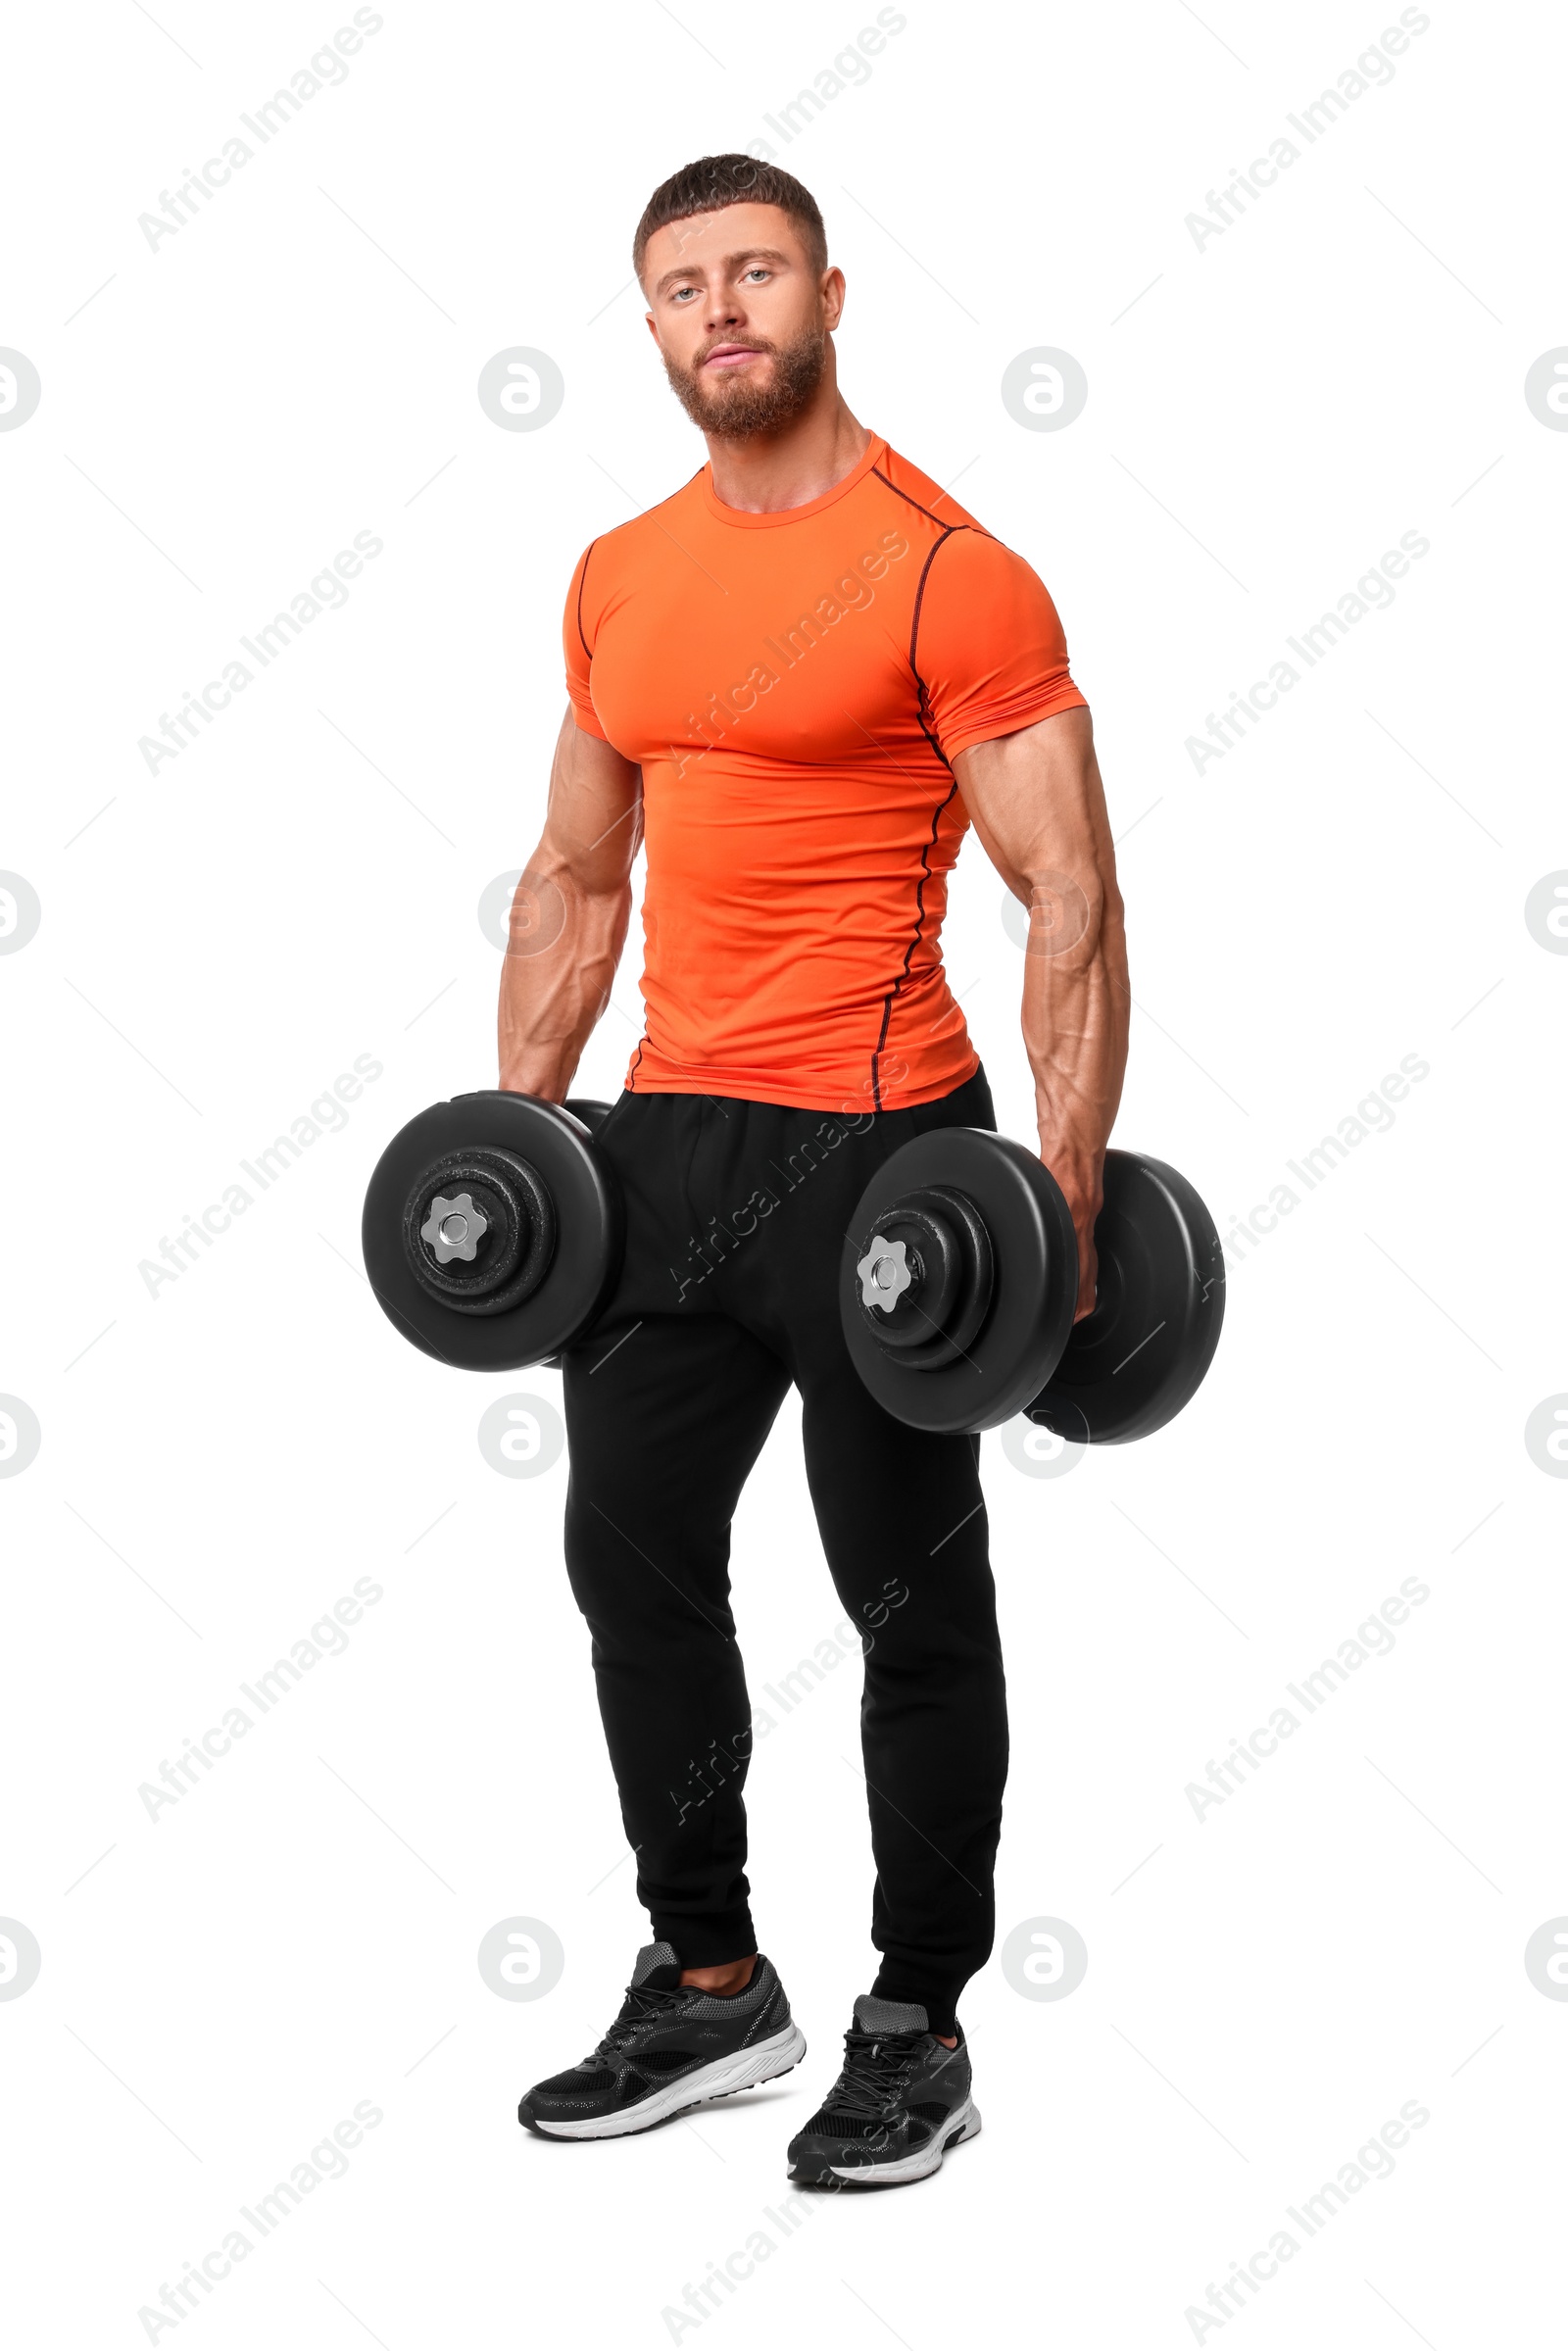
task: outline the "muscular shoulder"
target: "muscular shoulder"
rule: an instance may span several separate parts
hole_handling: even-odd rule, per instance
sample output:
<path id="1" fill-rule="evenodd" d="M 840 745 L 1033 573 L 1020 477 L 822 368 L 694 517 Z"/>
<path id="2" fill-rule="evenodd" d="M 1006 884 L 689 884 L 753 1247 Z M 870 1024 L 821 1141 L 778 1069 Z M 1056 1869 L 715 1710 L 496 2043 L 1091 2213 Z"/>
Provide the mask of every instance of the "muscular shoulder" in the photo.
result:
<path id="1" fill-rule="evenodd" d="M 905 527 L 933 541 L 956 528 L 989 538 L 984 526 L 944 488 L 889 446 L 871 470 L 870 482 L 879 487 L 891 516 L 903 515 Z"/>
<path id="2" fill-rule="evenodd" d="M 944 755 L 950 761 L 965 749 L 1084 702 L 1071 677 L 1063 628 L 1052 596 L 1031 563 L 939 491 L 934 502 L 922 499 L 920 487 L 934 489 L 928 478 L 905 465 L 897 475 L 900 492 L 910 501 L 908 534 L 916 540 L 918 523 L 927 539 L 913 599 L 907 658 Z"/>
<path id="3" fill-rule="evenodd" d="M 698 496 L 699 473 L 663 500 L 635 516 L 597 535 L 579 557 L 572 580 L 572 596 L 578 601 L 585 622 L 590 614 L 601 614 L 611 597 L 636 585 L 640 578 L 659 571 L 668 559 L 671 530 L 677 528 L 680 509 Z"/>
<path id="4" fill-rule="evenodd" d="M 1040 578 L 1028 561 L 992 532 L 931 477 L 890 449 L 873 469 L 872 481 L 889 513 L 921 551 L 922 559 L 916 575 L 917 616 L 934 623 L 942 612 L 1005 628 L 1050 600 Z"/>

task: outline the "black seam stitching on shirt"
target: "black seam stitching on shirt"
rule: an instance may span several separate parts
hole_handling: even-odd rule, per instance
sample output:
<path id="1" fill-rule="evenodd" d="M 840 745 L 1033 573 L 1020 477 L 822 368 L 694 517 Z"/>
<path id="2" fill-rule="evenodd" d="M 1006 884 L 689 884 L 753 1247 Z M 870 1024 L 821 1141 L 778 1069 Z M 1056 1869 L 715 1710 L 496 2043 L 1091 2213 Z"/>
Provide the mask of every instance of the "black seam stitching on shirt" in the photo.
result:
<path id="1" fill-rule="evenodd" d="M 926 508 L 896 484 L 876 465 L 871 470 L 876 477 L 897 496 L 948 531 L 957 528 L 973 528 L 979 535 L 989 537 L 994 536 L 974 522 L 946 523 L 930 510 Z"/>
<path id="2" fill-rule="evenodd" d="M 939 517 L 892 481 L 878 466 L 873 465 L 872 472 L 895 495 L 910 505 L 941 527 L 952 528 L 957 525 L 943 525 Z"/>
<path id="3" fill-rule="evenodd" d="M 582 623 L 582 601 L 586 580 L 586 572 L 589 559 L 597 542 L 597 538 L 590 545 L 584 556 L 579 576 L 579 585 L 576 609 L 576 615 L 580 641 L 591 664 L 593 660 L 593 653 L 587 642 Z"/>
<path id="4" fill-rule="evenodd" d="M 917 888 L 915 925 L 906 949 L 904 967 L 885 998 L 881 1027 L 871 1058 L 870 1076 L 874 1108 L 882 1108 L 879 1062 L 886 1043 L 894 1003 L 907 975 L 909 964 L 923 930 L 925 885 L 929 878 L 929 854 L 936 841 L 941 816 L 958 788 L 954 770 L 928 722 L 928 693 L 917 666 L 917 642 L 919 621 L 927 578 L 937 553 L 949 537 L 969 524 L 948 524 L 928 553 L 918 583 L 912 613 L 908 661 L 917 690 L 917 719 L 929 745 L 954 780 L 946 797 L 936 810 L 929 842 L 922 849 L 920 881 Z"/>
<path id="5" fill-rule="evenodd" d="M 942 545 L 958 530 L 970 527 L 964 523 L 946 526 L 942 537 L 931 548 L 921 572 L 912 612 L 908 662 L 917 690 L 917 720 L 933 751 L 951 774 L 952 766 L 928 721 L 929 701 L 926 687 L 917 667 L 917 638 L 926 583 L 934 560 Z"/>
<path id="6" fill-rule="evenodd" d="M 914 951 L 923 933 L 925 886 L 930 878 L 929 856 L 935 845 L 942 816 L 958 791 L 956 775 L 949 791 L 935 811 L 930 835 L 921 852 L 921 877 L 917 886 L 915 923 L 906 947 L 903 967 L 885 999 L 881 1031 L 871 1063 L 873 1105 L 879 1110 L 882 1106 L 878 1063 L 886 1041 L 894 1003 L 907 977 Z"/>
<path id="7" fill-rule="evenodd" d="M 943 535 L 930 549 L 921 571 L 913 606 L 908 660 L 923 701 L 925 690 L 918 671 L 916 655 L 918 628 L 926 583 L 936 555 L 946 540 L 959 530 L 970 527 L 965 524 L 951 524 L 943 527 Z"/>

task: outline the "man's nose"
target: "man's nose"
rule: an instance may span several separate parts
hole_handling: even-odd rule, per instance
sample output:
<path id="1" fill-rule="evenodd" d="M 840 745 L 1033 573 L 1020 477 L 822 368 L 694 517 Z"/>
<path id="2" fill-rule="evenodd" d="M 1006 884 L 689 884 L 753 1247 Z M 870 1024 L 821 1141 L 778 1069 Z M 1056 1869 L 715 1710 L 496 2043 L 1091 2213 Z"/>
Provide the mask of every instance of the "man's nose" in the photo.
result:
<path id="1" fill-rule="evenodd" d="M 705 313 L 705 323 L 710 333 L 738 326 L 744 322 L 744 309 L 732 288 L 720 288 L 710 293 Z"/>

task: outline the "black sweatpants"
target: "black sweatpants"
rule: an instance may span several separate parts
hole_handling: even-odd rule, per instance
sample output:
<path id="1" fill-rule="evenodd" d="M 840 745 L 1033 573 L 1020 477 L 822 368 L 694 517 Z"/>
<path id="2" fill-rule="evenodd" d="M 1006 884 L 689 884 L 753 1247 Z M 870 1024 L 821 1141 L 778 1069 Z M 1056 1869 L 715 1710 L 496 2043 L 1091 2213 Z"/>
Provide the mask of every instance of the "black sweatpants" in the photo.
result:
<path id="1" fill-rule="evenodd" d="M 858 1197 L 876 1166 L 912 1136 L 939 1125 L 995 1126 L 989 1087 L 982 1071 L 944 1099 L 911 1109 L 837 1114 L 698 1095 L 622 1094 L 596 1139 L 621 1179 L 628 1217 L 624 1271 L 605 1315 L 564 1360 L 569 1469 L 564 1549 L 573 1593 L 589 1625 L 600 1707 L 643 1903 L 686 1966 L 719 1965 L 758 1947 L 748 1902 L 744 1794 L 752 1714 L 728 1595 L 731 1514 L 791 1382 L 801 1390 L 806 1465 L 820 1536 L 843 1610 L 867 1636 L 860 1732 L 876 1874 L 870 1934 L 882 1957 L 875 1992 L 926 2005 L 933 2030 L 953 2033 L 956 1997 L 990 1953 L 994 1930 L 993 1873 L 1007 1754 L 1004 1687 L 975 1438 L 918 1433 L 885 1413 L 859 1382 L 845 1346 L 837 1304 L 841 1248 Z"/>

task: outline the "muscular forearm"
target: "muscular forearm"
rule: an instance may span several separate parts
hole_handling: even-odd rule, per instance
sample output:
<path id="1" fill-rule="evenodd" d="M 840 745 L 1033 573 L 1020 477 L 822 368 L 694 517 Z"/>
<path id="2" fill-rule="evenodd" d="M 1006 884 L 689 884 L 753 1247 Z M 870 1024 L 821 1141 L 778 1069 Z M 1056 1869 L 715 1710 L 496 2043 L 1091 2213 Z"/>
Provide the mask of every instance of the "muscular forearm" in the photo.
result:
<path id="1" fill-rule="evenodd" d="M 1079 1241 L 1079 1312 L 1090 1311 L 1095 1275 L 1094 1225 L 1102 1203 L 1103 1156 L 1118 1105 L 1126 1057 L 1129 1006 L 1123 906 L 1115 878 L 1114 856 L 1088 710 L 1074 708 L 959 756 L 959 780 L 972 820 L 994 863 L 1030 913 L 1022 998 L 1022 1031 L 1034 1081 L 1041 1156 L 1065 1194 Z"/>
<path id="2" fill-rule="evenodd" d="M 552 860 L 543 844 L 514 896 L 498 1007 L 499 1085 L 558 1102 L 564 1099 L 586 1043 L 608 1001 L 628 926 L 631 905 L 629 882 L 600 892 L 583 889 L 561 860 Z"/>
<path id="3" fill-rule="evenodd" d="M 605 741 L 578 728 L 568 709 L 556 745 L 545 832 L 514 893 L 497 1012 L 500 1087 L 564 1101 L 588 1037 L 606 1006 L 627 931 L 632 899 L 630 875 L 641 837 L 640 774 Z"/>
<path id="4" fill-rule="evenodd" d="M 1119 1102 L 1127 1051 L 1128 994 L 1125 942 L 1119 895 L 1092 865 L 1081 878 L 1059 872 L 1032 883 L 1029 936 L 1022 991 L 1022 1031 L 1034 1084 L 1041 1156 L 1065 1192 L 1077 1219 L 1092 1224 L 1100 1206 L 1103 1155 Z"/>

